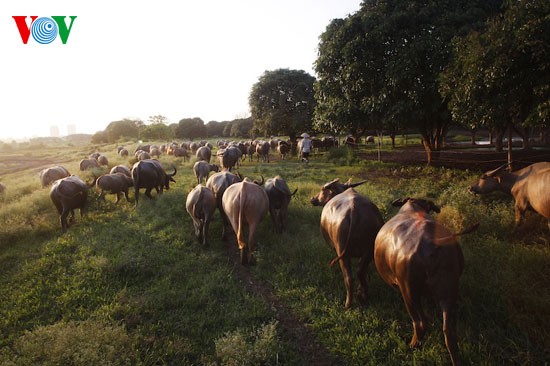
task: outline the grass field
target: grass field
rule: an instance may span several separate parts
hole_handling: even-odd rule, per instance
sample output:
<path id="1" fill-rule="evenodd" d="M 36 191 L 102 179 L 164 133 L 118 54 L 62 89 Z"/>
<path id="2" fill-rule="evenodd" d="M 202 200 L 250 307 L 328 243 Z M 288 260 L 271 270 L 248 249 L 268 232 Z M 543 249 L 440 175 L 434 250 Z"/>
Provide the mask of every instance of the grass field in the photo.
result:
<path id="1" fill-rule="evenodd" d="M 231 253 L 238 251 L 236 245 L 222 242 L 218 212 L 210 229 L 210 246 L 204 249 L 193 236 L 192 222 L 185 208 L 185 196 L 195 184 L 191 163 L 165 156 L 160 159 L 167 167 L 173 162 L 179 168 L 173 188 L 153 200 L 142 199 L 138 208 L 123 200 L 115 207 L 113 195 L 98 210 L 95 192 L 89 191 L 89 210 L 63 235 L 47 188 L 40 188 L 38 173 L 43 167 L 60 164 L 91 182 L 91 174 L 78 172 L 78 161 L 98 149 L 108 156 L 111 166 L 130 162 L 116 156 L 116 145 L 31 149 L 1 153 L 6 164 L 0 166 L 0 181 L 8 187 L 0 202 L 0 365 L 307 365 L 311 361 L 278 318 L 279 312 L 241 282 Z M 408 350 L 413 328 L 400 295 L 382 281 L 372 263 L 369 272 L 369 302 L 364 307 L 355 301 L 351 310 L 344 310 L 345 290 L 339 267 L 328 267 L 334 253 L 323 241 L 318 228 L 321 208 L 311 206 L 309 200 L 323 184 L 335 178 L 368 181 L 355 189 L 371 199 L 380 209 L 386 221 L 397 212 L 390 204 L 393 199 L 407 196 L 428 197 L 444 207 L 436 218 L 456 232 L 477 221 L 481 224 L 478 231 L 461 239 L 466 265 L 460 287 L 458 333 L 461 358 L 466 365 L 545 365 L 550 361 L 550 235 L 545 220 L 533 213 L 519 231 L 513 228 L 513 204 L 511 198 L 500 194 L 480 198 L 468 194 L 466 189 L 480 174 L 475 171 L 409 166 L 361 160 L 354 153 L 344 149 L 314 157 L 308 166 L 294 159 L 266 164 L 244 162 L 239 172 L 252 178 L 282 176 L 296 193 L 290 205 L 287 232 L 277 236 L 267 216 L 259 228 L 256 264 L 245 270 L 250 278 L 266 287 L 309 328 L 331 355 L 330 363 L 337 365 L 448 365 L 450 361 L 443 341 L 441 314 L 435 304 L 425 304 L 432 324 L 420 350 Z"/>

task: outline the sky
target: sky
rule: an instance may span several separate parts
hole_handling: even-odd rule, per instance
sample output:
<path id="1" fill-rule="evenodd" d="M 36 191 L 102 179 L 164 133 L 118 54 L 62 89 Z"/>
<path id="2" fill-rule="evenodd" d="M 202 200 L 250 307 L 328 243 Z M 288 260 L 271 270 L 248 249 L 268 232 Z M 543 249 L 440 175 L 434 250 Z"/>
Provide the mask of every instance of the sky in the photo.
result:
<path id="1" fill-rule="evenodd" d="M 232 120 L 249 116 L 248 97 L 253 85 L 265 71 L 283 68 L 304 70 L 314 76 L 313 64 L 316 60 L 319 37 L 333 18 L 344 18 L 360 9 L 361 0 L 258 0 L 156 1 L 102 0 L 90 1 L 30 0 L 0 2 L 0 140 L 50 136 L 51 126 L 57 126 L 60 136 L 68 135 L 68 125 L 74 125 L 76 133 L 94 133 L 102 130 L 111 122 L 125 118 L 140 119 L 147 123 L 150 116 L 161 115 L 167 117 L 169 123 L 176 123 L 183 118 L 200 117 L 204 122 Z M 50 44 L 40 44 L 33 37 L 39 33 L 32 30 L 26 45 L 13 16 L 27 16 L 24 26 L 28 32 L 31 16 L 43 17 L 66 16 L 64 25 L 69 26 L 71 16 L 76 16 L 65 45 L 61 39 L 61 32 Z"/>

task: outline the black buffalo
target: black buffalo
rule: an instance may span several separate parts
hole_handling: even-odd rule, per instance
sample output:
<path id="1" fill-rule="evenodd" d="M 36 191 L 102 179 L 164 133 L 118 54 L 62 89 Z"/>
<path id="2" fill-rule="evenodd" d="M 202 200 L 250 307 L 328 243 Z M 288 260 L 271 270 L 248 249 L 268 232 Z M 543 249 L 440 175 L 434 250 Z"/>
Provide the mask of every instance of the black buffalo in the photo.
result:
<path id="1" fill-rule="evenodd" d="M 145 188 L 145 195 L 150 198 L 152 198 L 151 191 L 154 187 L 158 194 L 162 194 L 164 189 L 169 190 L 169 186 L 170 182 L 177 182 L 172 178 L 177 172 L 176 166 L 172 165 L 174 172 L 170 174 L 166 173 L 160 162 L 153 159 L 148 159 L 139 161 L 133 165 L 132 172 L 132 176 L 134 183 L 135 201 L 136 207 L 139 199 L 139 188 Z"/>
<path id="2" fill-rule="evenodd" d="M 83 210 L 87 200 L 87 189 L 88 187 L 85 182 L 78 177 L 73 175 L 55 181 L 50 191 L 50 198 L 56 207 L 60 217 L 62 232 L 65 233 L 68 227 L 67 218 L 70 213 L 71 215 L 71 221 L 74 221 L 74 210 L 78 208 L 80 211 L 82 218 Z"/>

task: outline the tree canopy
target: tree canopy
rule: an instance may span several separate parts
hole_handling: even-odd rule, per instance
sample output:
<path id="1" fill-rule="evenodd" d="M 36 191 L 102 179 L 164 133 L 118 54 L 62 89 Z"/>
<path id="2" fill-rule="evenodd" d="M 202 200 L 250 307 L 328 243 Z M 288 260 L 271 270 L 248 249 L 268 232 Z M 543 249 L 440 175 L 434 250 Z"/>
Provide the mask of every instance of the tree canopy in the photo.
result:
<path id="1" fill-rule="evenodd" d="M 206 127 L 202 119 L 198 117 L 192 118 L 185 118 L 180 120 L 175 130 L 175 137 L 183 139 L 192 139 L 205 138 L 208 136 Z"/>
<path id="2" fill-rule="evenodd" d="M 271 71 L 266 71 L 253 86 L 249 98 L 250 109 L 255 128 L 265 135 L 279 134 L 288 135 L 293 141 L 298 134 L 312 128 L 313 113 L 316 103 L 313 87 L 315 78 L 302 70 L 278 69 Z"/>
<path id="3" fill-rule="evenodd" d="M 550 116 L 550 60 L 548 56 L 550 52 L 550 2 L 542 0 L 509 1 L 503 13 L 488 21 L 486 29 L 456 39 L 453 44 L 455 58 L 441 76 L 441 92 L 448 99 L 454 120 L 471 128 L 487 127 L 502 134 L 507 127 L 517 128 L 546 125 Z"/>
<path id="4" fill-rule="evenodd" d="M 393 0 L 365 0 L 360 10 L 344 19 L 333 20 L 320 37 L 319 54 L 314 67 L 318 75 L 316 90 L 318 105 L 316 112 L 316 125 L 321 129 L 332 130 L 346 130 L 358 136 L 368 129 L 391 130 L 414 128 L 421 133 L 429 161 L 431 151 L 439 149 L 442 138 L 451 120 L 446 103 L 439 91 L 439 75 L 450 60 L 452 38 L 474 28 L 490 14 L 497 11 L 500 1 L 474 0 L 440 0 L 427 2 L 418 0 L 403 1 Z"/>

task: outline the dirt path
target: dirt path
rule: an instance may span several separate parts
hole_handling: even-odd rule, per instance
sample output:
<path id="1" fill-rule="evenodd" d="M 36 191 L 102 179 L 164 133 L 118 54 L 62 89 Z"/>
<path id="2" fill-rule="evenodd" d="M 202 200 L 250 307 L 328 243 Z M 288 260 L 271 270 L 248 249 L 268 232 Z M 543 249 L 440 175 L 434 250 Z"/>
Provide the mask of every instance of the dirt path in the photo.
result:
<path id="1" fill-rule="evenodd" d="M 240 257 L 238 252 L 236 243 L 229 241 L 226 247 L 229 256 L 233 263 L 235 275 L 243 284 L 248 291 L 262 299 L 270 309 L 274 310 L 278 322 L 283 329 L 286 336 L 290 338 L 290 341 L 296 345 L 303 359 L 307 365 L 320 366 L 328 366 L 337 364 L 334 359 L 332 354 L 321 344 L 316 339 L 312 331 L 293 313 L 289 307 L 282 303 L 278 297 L 273 292 L 269 285 L 254 277 L 248 268 L 240 264 Z"/>

